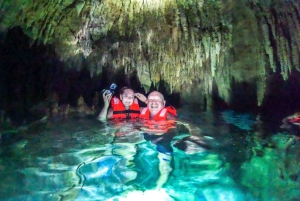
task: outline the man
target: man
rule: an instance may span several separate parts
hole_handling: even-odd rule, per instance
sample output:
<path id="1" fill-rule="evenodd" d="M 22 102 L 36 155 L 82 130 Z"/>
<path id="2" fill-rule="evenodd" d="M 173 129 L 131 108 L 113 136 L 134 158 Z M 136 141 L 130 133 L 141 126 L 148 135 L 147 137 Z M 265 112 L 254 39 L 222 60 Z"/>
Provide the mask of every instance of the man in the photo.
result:
<path id="1" fill-rule="evenodd" d="M 174 120 L 177 115 L 176 110 L 175 108 L 171 107 L 165 107 L 165 105 L 166 101 L 165 101 L 163 96 L 160 92 L 156 91 L 152 91 L 148 96 L 148 99 L 147 99 L 141 94 L 136 94 L 136 98 L 137 96 L 139 99 L 147 104 L 147 107 L 142 109 L 141 113 L 140 118 L 144 119 L 163 120 Z"/>
<path id="2" fill-rule="evenodd" d="M 147 99 L 141 94 L 135 94 L 143 102 L 147 103 L 147 107 L 142 109 L 140 116 L 141 119 L 144 119 L 144 132 L 145 130 L 144 136 L 145 140 L 150 141 L 155 144 L 158 152 L 159 166 L 160 175 L 156 182 L 156 188 L 159 189 L 167 182 L 169 174 L 172 170 L 170 162 L 172 158 L 172 151 L 171 142 L 177 134 L 173 128 L 176 128 L 175 123 L 175 119 L 177 115 L 175 108 L 171 107 L 165 107 L 166 102 L 162 94 L 158 91 L 154 91 L 149 94 Z"/>

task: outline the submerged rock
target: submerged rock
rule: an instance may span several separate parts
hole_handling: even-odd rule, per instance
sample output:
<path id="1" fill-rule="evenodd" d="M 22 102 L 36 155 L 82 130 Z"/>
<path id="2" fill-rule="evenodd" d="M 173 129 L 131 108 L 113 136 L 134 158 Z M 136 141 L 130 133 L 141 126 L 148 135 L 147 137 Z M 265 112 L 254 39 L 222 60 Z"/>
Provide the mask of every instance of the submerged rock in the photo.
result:
<path id="1" fill-rule="evenodd" d="M 208 150 L 211 150 L 211 146 L 205 141 L 204 137 L 194 136 L 187 136 L 175 142 L 173 146 L 183 151 L 188 154 L 192 154 L 197 153 L 204 152 Z"/>

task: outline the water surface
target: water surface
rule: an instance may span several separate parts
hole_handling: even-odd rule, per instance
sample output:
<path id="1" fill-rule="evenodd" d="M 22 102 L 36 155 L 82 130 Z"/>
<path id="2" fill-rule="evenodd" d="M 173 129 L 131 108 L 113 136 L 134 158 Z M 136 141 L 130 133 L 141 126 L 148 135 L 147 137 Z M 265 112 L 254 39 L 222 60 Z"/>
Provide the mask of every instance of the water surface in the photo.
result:
<path id="1" fill-rule="evenodd" d="M 100 122 L 95 117 L 71 117 L 60 121 L 49 120 L 21 128 L 17 131 L 6 131 L 1 133 L 0 166 L 0 199 L 9 201 L 22 200 L 151 200 L 170 200 L 179 201 L 184 200 L 207 201 L 224 200 L 228 201 L 241 200 L 300 200 L 299 183 L 299 159 L 300 155 L 299 142 L 294 135 L 285 130 L 279 130 L 275 132 L 265 129 L 265 124 L 257 120 L 256 116 L 249 114 L 239 114 L 232 111 L 225 111 L 217 113 L 195 113 L 187 111 L 180 111 L 180 118 L 166 134 L 155 135 L 146 129 L 143 122 L 136 121 Z"/>

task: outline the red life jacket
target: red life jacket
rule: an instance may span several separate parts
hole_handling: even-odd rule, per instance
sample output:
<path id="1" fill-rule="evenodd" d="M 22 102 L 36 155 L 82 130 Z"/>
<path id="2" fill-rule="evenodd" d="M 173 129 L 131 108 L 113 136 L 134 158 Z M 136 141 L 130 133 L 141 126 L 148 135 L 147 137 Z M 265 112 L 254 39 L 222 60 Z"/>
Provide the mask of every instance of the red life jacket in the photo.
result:
<path id="1" fill-rule="evenodd" d="M 139 117 L 140 113 L 140 108 L 137 99 L 134 99 L 133 103 L 132 104 L 129 109 L 130 110 L 126 110 L 125 107 L 120 99 L 116 97 L 113 97 L 111 101 L 111 106 L 113 110 L 113 113 L 112 118 L 135 118 Z"/>
<path id="2" fill-rule="evenodd" d="M 168 132 L 169 129 L 176 128 L 176 124 L 175 126 L 176 121 L 174 120 L 162 120 L 156 121 L 158 120 L 153 120 L 145 119 L 143 122 L 143 127 L 141 127 L 141 130 L 147 132 L 163 134 Z"/>
<path id="3" fill-rule="evenodd" d="M 177 113 L 175 108 L 171 107 L 165 107 L 160 111 L 152 118 L 150 120 L 150 112 L 148 108 L 144 108 L 141 113 L 139 117 L 146 120 L 143 123 L 144 127 L 141 128 L 142 130 L 147 132 L 158 133 L 162 134 L 163 133 L 167 133 L 169 129 L 174 128 L 176 128 L 175 124 L 175 120 L 167 120 L 167 116 L 169 112 L 170 113 L 177 117 Z"/>
<path id="4" fill-rule="evenodd" d="M 152 118 L 151 119 L 155 120 L 166 120 L 167 118 L 168 113 L 170 113 L 174 115 L 175 116 L 177 116 L 176 108 L 168 106 L 170 107 L 166 107 L 161 110 Z M 140 116 L 140 118 L 145 119 L 150 119 L 150 113 L 150 112 L 148 108 L 144 108 L 141 113 Z"/>

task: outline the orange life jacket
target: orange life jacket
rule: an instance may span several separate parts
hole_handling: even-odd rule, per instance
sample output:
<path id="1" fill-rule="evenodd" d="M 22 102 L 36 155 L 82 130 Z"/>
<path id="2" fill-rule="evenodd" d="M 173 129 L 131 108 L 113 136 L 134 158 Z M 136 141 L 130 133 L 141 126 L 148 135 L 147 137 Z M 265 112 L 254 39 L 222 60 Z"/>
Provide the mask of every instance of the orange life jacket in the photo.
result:
<path id="1" fill-rule="evenodd" d="M 156 120 L 166 120 L 167 118 L 168 113 L 170 113 L 174 115 L 175 116 L 177 116 L 177 112 L 175 108 L 168 106 L 170 107 L 166 107 L 161 110 L 152 118 L 151 119 Z M 148 108 L 144 108 L 141 113 L 140 116 L 140 118 L 145 119 L 150 119 L 150 114 L 150 112 Z"/>
<path id="2" fill-rule="evenodd" d="M 125 107 L 120 99 L 116 97 L 113 97 L 111 101 L 111 106 L 113 110 L 113 113 L 112 118 L 135 118 L 139 117 L 140 113 L 140 108 L 137 99 L 134 99 L 133 103 L 132 104 L 129 109 L 130 110 L 126 110 Z"/>
<path id="3" fill-rule="evenodd" d="M 141 130 L 146 132 L 157 133 L 164 134 L 162 133 L 167 133 L 169 129 L 174 128 L 176 128 L 176 124 L 175 126 L 176 121 L 174 120 L 158 120 L 160 121 L 154 120 L 149 120 L 147 119 L 143 121 L 143 127 L 141 127 Z"/>
<path id="4" fill-rule="evenodd" d="M 139 117 L 146 120 L 143 123 L 144 127 L 142 127 L 142 130 L 147 132 L 160 133 L 166 133 L 169 129 L 174 128 L 176 128 L 174 120 L 167 120 L 167 116 L 169 112 L 170 113 L 177 117 L 177 113 L 175 108 L 171 107 L 168 107 L 164 108 L 155 115 L 154 117 L 150 119 L 150 112 L 148 108 L 144 108 L 141 113 Z"/>

